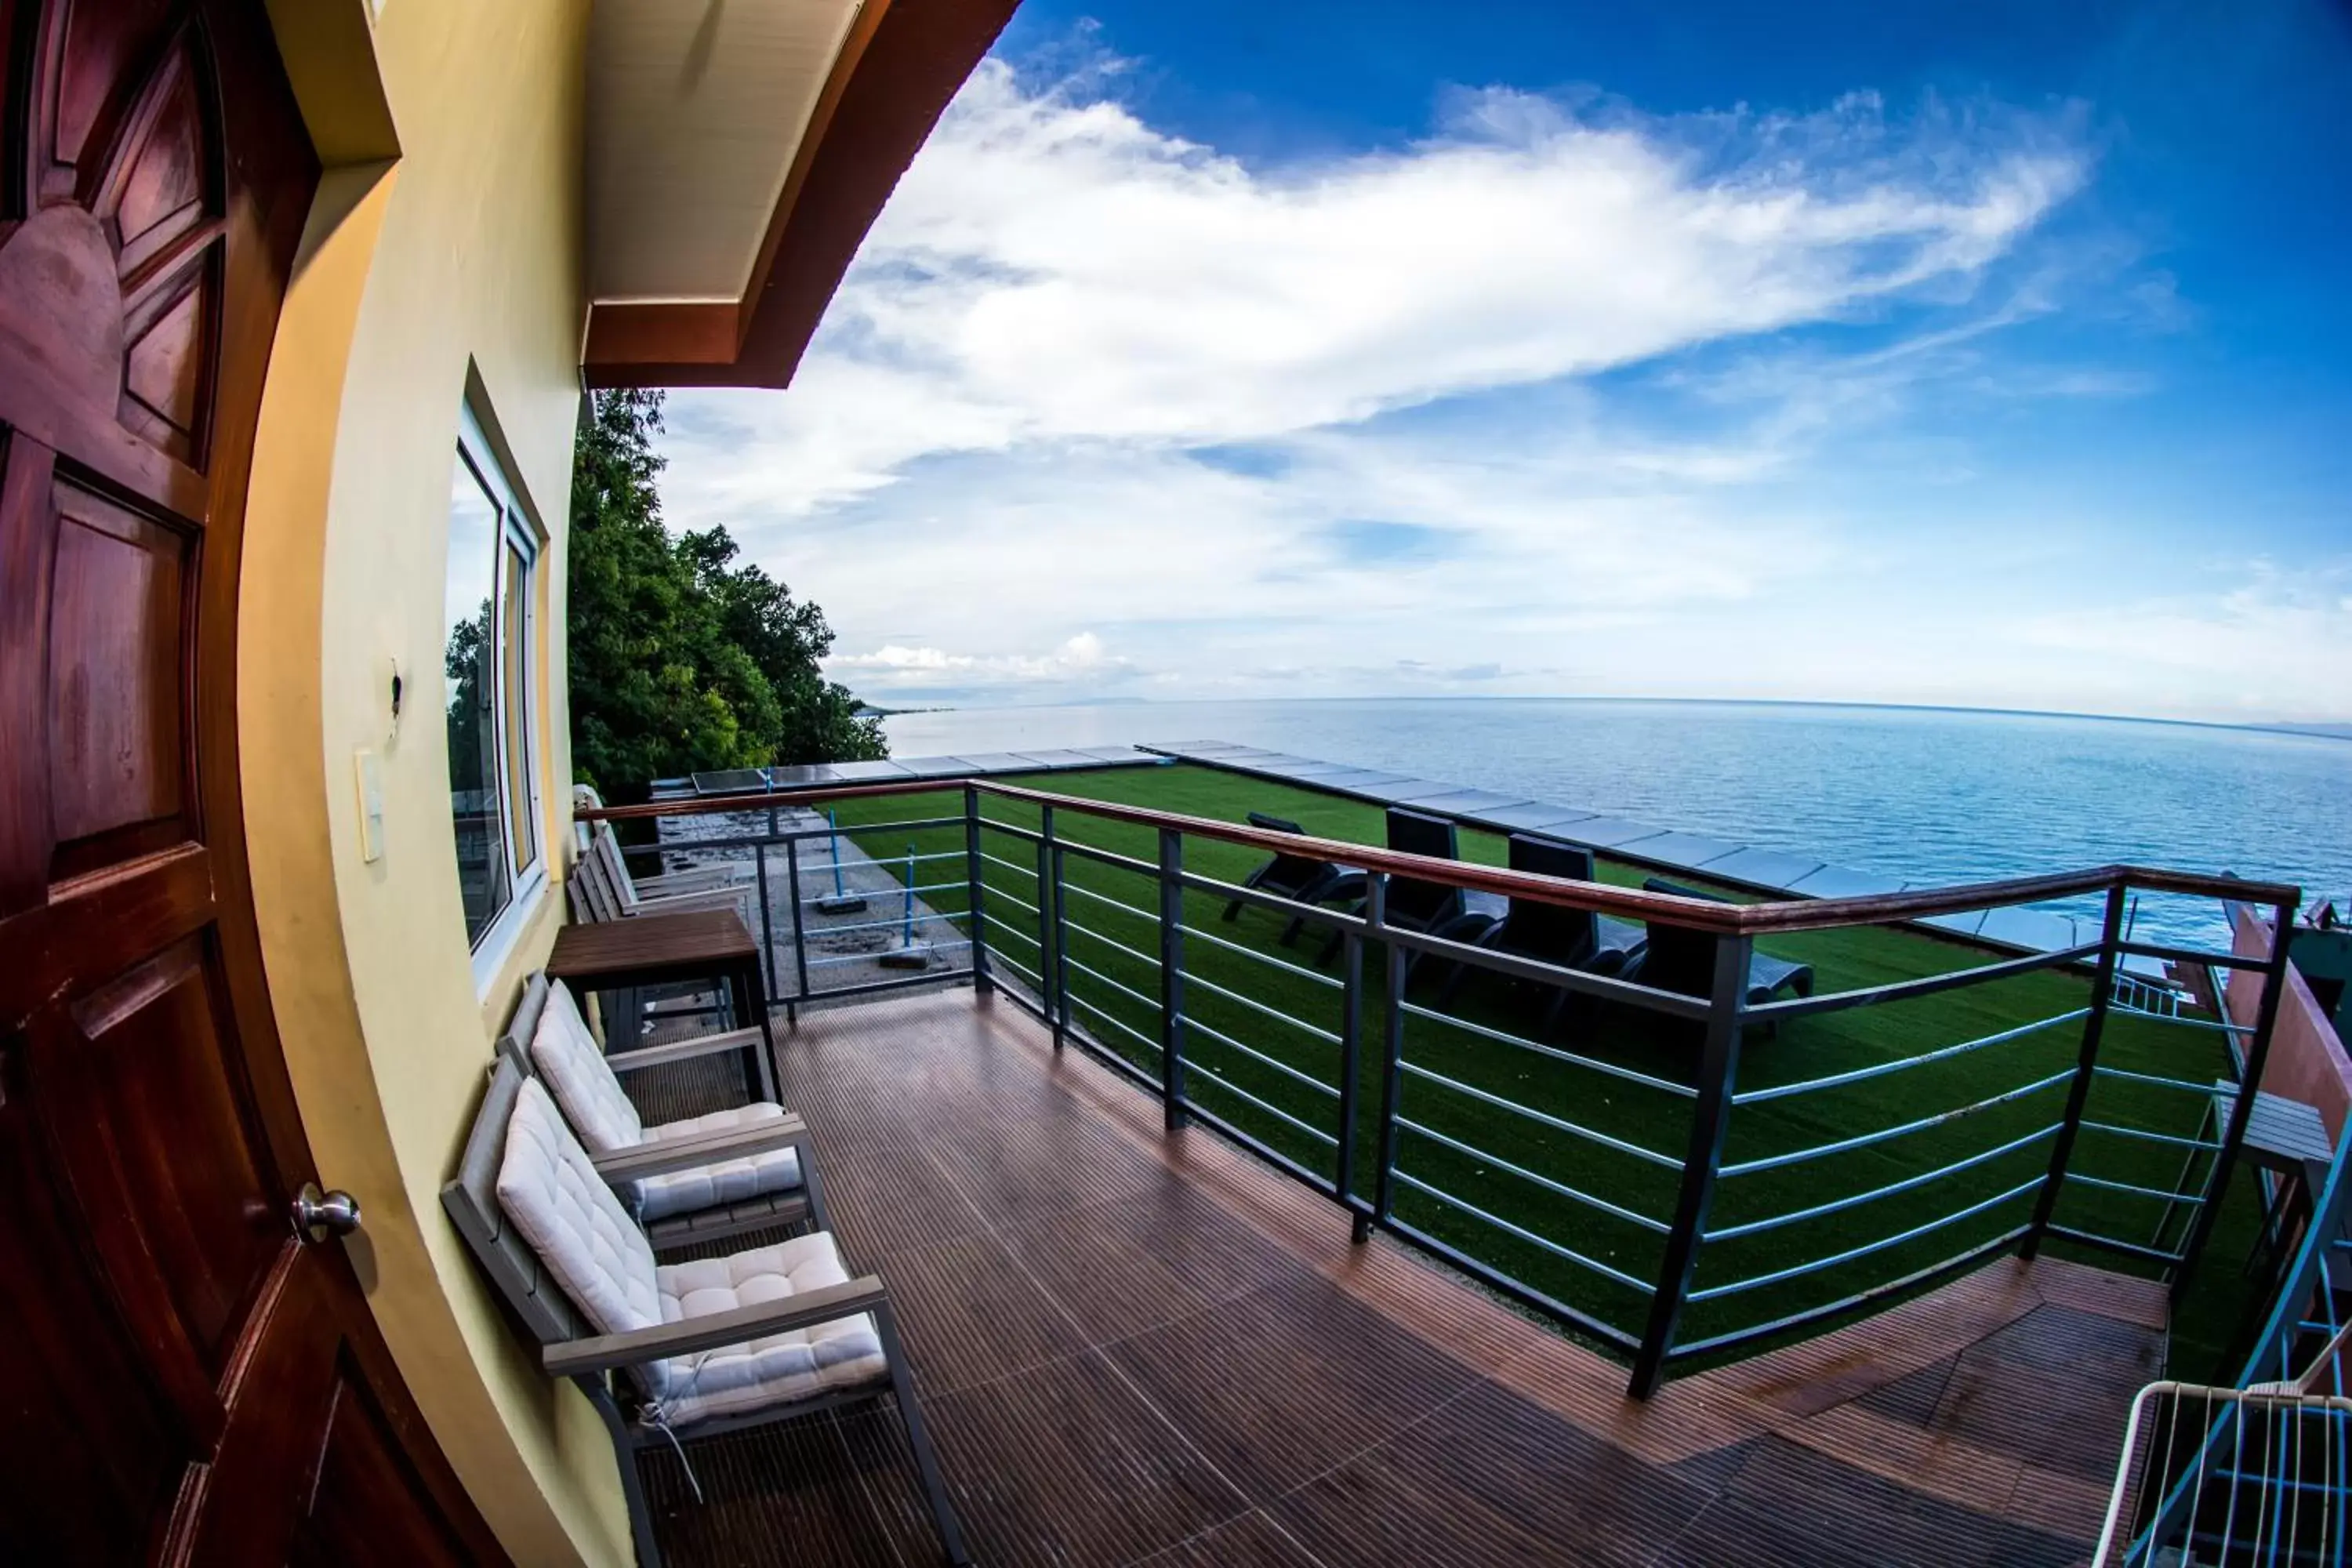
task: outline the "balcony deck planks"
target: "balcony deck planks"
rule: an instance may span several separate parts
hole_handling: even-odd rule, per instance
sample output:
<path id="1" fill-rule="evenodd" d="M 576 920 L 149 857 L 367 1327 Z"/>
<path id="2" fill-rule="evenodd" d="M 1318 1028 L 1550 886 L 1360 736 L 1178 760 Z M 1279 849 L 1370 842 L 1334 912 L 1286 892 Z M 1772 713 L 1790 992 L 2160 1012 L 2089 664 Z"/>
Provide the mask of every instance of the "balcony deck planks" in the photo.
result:
<path id="1" fill-rule="evenodd" d="M 2130 1396 L 2161 1354 L 2162 1290 L 2059 1260 L 1996 1262 L 1914 1301 L 1822 1337 L 1671 1384 L 1645 1405 L 1623 1399 L 1623 1367 L 1517 1314 L 1385 1237 L 1357 1248 L 1337 1208 L 1202 1131 L 1166 1135 L 1156 1102 L 1072 1050 L 1059 1057 L 1026 1015 L 960 988 L 804 1013 L 778 1047 L 784 1099 L 815 1132 L 835 1225 L 848 1263 L 891 1282 L 919 1391 L 976 1556 L 985 1563 L 1276 1564 L 2070 1563 L 2086 1554 Z M 643 1461 L 672 1565 L 926 1563 L 935 1552 L 894 1421 L 855 1412 L 698 1444 L 688 1450 L 706 1499 L 696 1503 L 672 1455 Z M 731 1058 L 646 1075 L 631 1086 L 651 1116 L 690 1115 L 740 1097 Z"/>

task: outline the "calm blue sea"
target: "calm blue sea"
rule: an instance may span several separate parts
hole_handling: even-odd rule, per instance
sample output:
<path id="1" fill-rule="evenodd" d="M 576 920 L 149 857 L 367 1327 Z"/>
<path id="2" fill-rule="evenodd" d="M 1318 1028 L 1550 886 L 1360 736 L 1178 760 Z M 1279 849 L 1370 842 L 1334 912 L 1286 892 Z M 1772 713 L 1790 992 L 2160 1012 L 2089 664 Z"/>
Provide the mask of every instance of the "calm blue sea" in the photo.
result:
<path id="1" fill-rule="evenodd" d="M 895 716 L 886 723 L 894 751 L 908 756 L 1027 748 L 1219 739 L 1549 800 L 1759 846 L 1817 855 L 1836 863 L 1921 883 L 1951 883 L 2125 861 L 2297 881 L 2310 900 L 2352 893 L 2352 740 L 2226 728 L 1983 711 L 1805 705 L 1582 700 L 1385 700 L 1143 704 L 959 710 Z M 2168 940 L 2210 942 L 2223 930 L 2209 901 L 2144 900 L 2138 928 Z"/>

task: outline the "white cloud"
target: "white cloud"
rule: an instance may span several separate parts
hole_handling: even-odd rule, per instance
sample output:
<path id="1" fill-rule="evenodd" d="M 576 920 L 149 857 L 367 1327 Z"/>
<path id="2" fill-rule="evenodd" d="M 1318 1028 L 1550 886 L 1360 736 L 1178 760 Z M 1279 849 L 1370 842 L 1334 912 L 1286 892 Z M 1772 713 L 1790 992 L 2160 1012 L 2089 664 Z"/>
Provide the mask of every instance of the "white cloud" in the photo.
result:
<path id="1" fill-rule="evenodd" d="M 907 462 L 927 455 L 1084 439 L 1185 443 L 1269 439 L 1454 394 L 1601 371 L 1704 342 L 1841 316 L 1929 280 L 1966 279 L 2082 183 L 2086 162 L 2048 124 L 2012 115 L 1978 125 L 1931 113 L 1898 133 L 1866 95 L 1815 117 L 1581 121 L 1543 99 L 1497 89 L 1466 96 L 1443 135 L 1402 150 L 1268 174 L 1151 129 L 1121 106 L 1061 89 L 1033 92 L 993 60 L 975 74 L 891 198 L 788 398 L 730 400 L 713 418 L 740 442 L 740 463 L 693 477 L 688 510 L 802 512 L 887 484 Z"/>
<path id="2" fill-rule="evenodd" d="M 1129 660 L 1111 655 L 1097 634 L 1082 631 L 1046 654 L 1038 656 L 953 654 L 934 647 L 887 644 L 869 653 L 835 655 L 824 661 L 827 673 L 835 679 L 856 682 L 862 690 L 935 690 L 944 687 L 965 691 L 985 691 L 1057 683 L 1118 680 L 1136 673 Z"/>
<path id="3" fill-rule="evenodd" d="M 757 559 L 824 604 L 841 636 L 833 673 L 877 698 L 1038 700 L 1095 694 L 1344 693 L 1434 689 L 1975 700 L 2181 710 L 2121 671 L 2148 614 L 2111 594 L 2113 647 L 2062 645 L 2049 627 L 2099 624 L 2029 600 L 2005 555 L 2066 539 L 2071 521 L 1955 516 L 1910 531 L 1896 522 L 1924 490 L 1979 477 L 1965 447 L 1927 440 L 1864 450 L 1935 388 L 1956 396 L 2116 400 L 2147 386 L 2143 373 L 2095 365 L 1996 366 L 1988 343 L 2061 309 L 2062 280 L 2027 254 L 2038 227 L 2090 174 L 2078 122 L 1990 108 L 1891 113 L 1864 93 L 1812 116 L 1576 114 L 1544 98 L 1497 89 L 1458 94 L 1439 132 L 1415 144 L 1300 166 L 1255 166 L 1165 134 L 1082 83 L 1033 89 L 993 62 L 969 83 L 877 222 L 789 393 L 676 396 L 665 494 L 674 524 L 730 527 Z M 2242 616 L 2202 645 L 2232 669 L 2267 636 Z M 2122 574 L 2095 541 L 2071 592 Z"/>

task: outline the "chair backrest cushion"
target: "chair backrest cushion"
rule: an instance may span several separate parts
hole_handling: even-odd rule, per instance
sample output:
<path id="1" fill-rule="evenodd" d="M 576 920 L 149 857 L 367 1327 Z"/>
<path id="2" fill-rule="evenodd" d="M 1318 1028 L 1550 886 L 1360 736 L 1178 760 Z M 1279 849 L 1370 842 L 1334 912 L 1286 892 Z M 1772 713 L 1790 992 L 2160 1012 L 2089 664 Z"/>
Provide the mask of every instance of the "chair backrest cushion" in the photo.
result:
<path id="1" fill-rule="evenodd" d="M 1647 921 L 1647 952 L 1637 978 L 1642 984 L 1694 996 L 1707 996 L 1712 993 L 1714 966 L 1718 939 L 1712 933 L 1654 920 Z M 1714 895 L 1654 877 L 1645 879 L 1644 890 L 1687 898 L 1723 901 Z"/>
<path id="2" fill-rule="evenodd" d="M 1593 912 L 1514 897 L 1508 902 L 1508 950 L 1565 963 L 1580 959 L 1596 945 L 1597 929 Z M 1526 835 L 1512 835 L 1508 840 L 1508 863 L 1511 870 L 1580 881 L 1594 880 L 1595 860 L 1590 849 Z"/>
<path id="3" fill-rule="evenodd" d="M 1419 930 L 1433 929 L 1463 912 L 1462 890 L 1450 885 L 1402 876 L 1391 878 L 1387 898 L 1387 917 L 1391 923 Z M 1386 840 L 1390 849 L 1436 858 L 1458 859 L 1455 824 L 1449 819 L 1392 807 L 1386 812 Z"/>
<path id="4" fill-rule="evenodd" d="M 594 1154 L 608 1154 L 645 1142 L 644 1123 L 593 1038 L 566 985 L 558 981 L 552 984 L 528 1047 L 532 1065 L 548 1084 L 569 1121 Z"/>
<path id="5" fill-rule="evenodd" d="M 666 1320 L 654 1249 L 595 1169 L 539 1080 L 524 1079 L 511 1112 L 496 1190 L 500 1211 L 598 1333 L 618 1333 L 656 1326 Z"/>
<path id="6" fill-rule="evenodd" d="M 568 1342 L 587 1332 L 576 1310 L 552 1283 L 528 1241 L 507 1221 L 496 1194 L 496 1183 L 504 1158 L 508 1126 L 527 1074 L 517 1059 L 506 1054 L 512 1042 L 504 1039 L 455 1175 L 441 1190 L 444 1208 L 524 1329 L 541 1343 Z"/>

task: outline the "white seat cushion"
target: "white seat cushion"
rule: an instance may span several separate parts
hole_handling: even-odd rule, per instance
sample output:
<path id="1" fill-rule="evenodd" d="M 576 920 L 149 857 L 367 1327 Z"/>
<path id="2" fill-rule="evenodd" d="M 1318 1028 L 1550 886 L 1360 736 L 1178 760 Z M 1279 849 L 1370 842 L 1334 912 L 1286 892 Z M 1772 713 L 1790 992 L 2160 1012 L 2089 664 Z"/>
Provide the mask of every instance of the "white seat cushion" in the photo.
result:
<path id="1" fill-rule="evenodd" d="M 662 1415 L 675 1428 L 726 1415 L 738 1415 L 875 1382 L 889 1374 L 873 1316 L 861 1314 L 732 1346 L 668 1359 L 660 1372 Z M 660 1267 L 656 1274 L 664 1321 L 689 1320 L 757 1303 L 769 1303 L 848 1280 L 832 1236 L 818 1231 L 778 1245 L 741 1251 L 729 1257 Z"/>
<path id="2" fill-rule="evenodd" d="M 801 1188 L 803 1180 L 797 1150 L 786 1148 L 646 1178 L 635 1184 L 638 1216 L 648 1224 L 678 1214 L 691 1213 Z M 649 1142 L 782 1121 L 784 1113 L 779 1105 L 761 1102 L 656 1126 L 648 1131 Z"/>
<path id="3" fill-rule="evenodd" d="M 779 1120 L 785 1114 L 780 1105 L 760 1102 L 646 1129 L 563 984 L 555 983 L 530 1044 L 532 1064 L 548 1083 L 565 1117 L 593 1153 L 602 1156 L 667 1137 L 718 1131 Z M 803 1184 L 796 1150 L 782 1149 L 648 1178 L 632 1184 L 629 1196 L 636 1215 L 646 1223 L 799 1188 Z"/>
<path id="4" fill-rule="evenodd" d="M 549 996 L 528 1047 L 533 1067 L 545 1080 L 580 1139 L 597 1155 L 609 1154 L 641 1143 L 646 1136 L 641 1118 L 620 1084 L 563 983 L 551 983 Z"/>
<path id="5" fill-rule="evenodd" d="M 525 1079 L 509 1119 L 496 1191 L 501 1211 L 590 1324 L 600 1333 L 617 1333 L 653 1327 L 676 1316 L 659 1281 L 652 1247 L 593 1165 L 591 1158 L 538 1080 Z M 646 1381 L 647 1392 L 660 1396 L 659 1374 Z"/>

